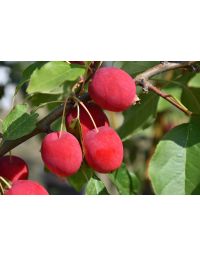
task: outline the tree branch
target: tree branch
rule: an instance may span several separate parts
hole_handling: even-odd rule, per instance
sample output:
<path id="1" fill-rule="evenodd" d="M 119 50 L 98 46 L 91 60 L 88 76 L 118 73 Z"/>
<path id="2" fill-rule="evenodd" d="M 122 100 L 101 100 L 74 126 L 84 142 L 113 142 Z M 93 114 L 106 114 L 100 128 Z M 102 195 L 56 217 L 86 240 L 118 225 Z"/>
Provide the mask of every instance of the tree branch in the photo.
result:
<path id="1" fill-rule="evenodd" d="M 136 76 L 136 78 L 135 78 L 138 82 L 142 79 L 147 80 L 156 75 L 168 71 L 181 68 L 186 68 L 190 67 L 198 61 L 186 61 L 184 62 L 164 62 L 157 65 L 151 68 L 150 68 L 142 73 Z"/>
<path id="2" fill-rule="evenodd" d="M 150 81 L 146 80 L 148 81 L 145 81 L 145 88 L 147 85 L 148 89 L 148 90 L 152 91 L 169 102 L 170 103 L 183 112 L 187 115 L 190 116 L 192 115 L 192 112 L 190 111 L 185 107 L 177 102 L 175 98 L 173 98 L 173 96 L 164 92 L 163 92 L 158 88 L 152 85 Z M 142 83 L 139 84 L 143 87 Z"/>
<path id="3" fill-rule="evenodd" d="M 0 156 L 2 156 L 17 146 L 29 139 L 40 133 L 48 132 L 50 125 L 56 120 L 60 117 L 62 116 L 63 110 L 64 105 L 62 103 L 62 105 L 58 107 L 41 120 L 38 122 L 36 128 L 29 134 L 15 140 L 5 141 L 2 144 L 0 148 Z M 88 93 L 86 93 L 79 97 L 80 100 L 84 102 L 89 100 L 89 96 Z M 70 101 L 67 105 L 66 110 L 66 112 L 70 110 L 73 105 Z"/>
<path id="4" fill-rule="evenodd" d="M 186 115 L 191 116 L 192 114 L 192 112 L 182 105 L 171 95 L 161 91 L 160 89 L 154 86 L 153 85 L 150 81 L 150 78 L 158 74 L 171 70 L 182 68 L 187 68 L 192 66 L 196 61 L 188 61 L 186 62 L 164 62 L 153 67 L 136 76 L 135 78 L 136 84 L 142 87 L 145 92 L 152 91 L 160 96 L 169 102 L 177 108 L 186 114 Z"/>

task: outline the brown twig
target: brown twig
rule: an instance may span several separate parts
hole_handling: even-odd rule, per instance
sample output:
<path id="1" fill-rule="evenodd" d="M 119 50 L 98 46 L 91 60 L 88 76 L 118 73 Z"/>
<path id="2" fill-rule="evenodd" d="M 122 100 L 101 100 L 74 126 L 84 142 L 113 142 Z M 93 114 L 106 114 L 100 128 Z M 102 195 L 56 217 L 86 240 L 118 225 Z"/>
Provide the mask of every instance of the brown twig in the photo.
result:
<path id="1" fill-rule="evenodd" d="M 167 71 L 182 68 L 186 68 L 191 67 L 194 63 L 195 65 L 196 61 L 187 61 L 183 62 L 164 62 L 157 65 L 151 68 L 150 68 L 142 73 L 136 76 L 136 80 L 138 80 L 138 81 L 142 79 L 147 80 L 154 76 L 158 74 L 160 74 Z"/>
<path id="2" fill-rule="evenodd" d="M 140 74 L 135 77 L 135 82 L 136 80 L 137 85 L 142 86 L 144 92 L 152 91 L 169 102 L 177 108 L 186 114 L 186 115 L 191 116 L 192 114 L 192 112 L 182 105 L 171 95 L 161 91 L 160 89 L 156 87 L 151 83 L 150 78 L 158 74 L 171 70 L 182 68 L 187 68 L 192 66 L 196 61 L 189 61 L 187 62 L 164 62 L 153 67 Z"/>
<path id="3" fill-rule="evenodd" d="M 62 104 L 62 105 L 58 107 L 41 120 L 38 122 L 36 128 L 29 134 L 19 138 L 15 140 L 5 141 L 2 144 L 0 148 L 0 156 L 2 156 L 17 146 L 29 139 L 40 133 L 43 133 L 48 132 L 51 124 L 60 117 L 61 117 L 63 112 L 64 104 Z M 88 101 L 89 99 L 89 97 L 87 93 L 81 95 L 79 99 L 82 101 Z M 72 107 L 72 103 L 69 102 L 67 105 L 66 110 L 67 111 Z"/>
<path id="4" fill-rule="evenodd" d="M 188 110 L 188 109 L 177 102 L 173 96 L 164 92 L 163 92 L 158 88 L 152 85 L 150 81 L 145 81 L 145 89 L 147 85 L 148 89 L 148 90 L 152 91 L 169 102 L 170 103 L 183 112 L 187 115 L 190 116 L 192 115 L 192 112 Z M 140 84 L 143 88 L 143 84 L 141 83 Z"/>

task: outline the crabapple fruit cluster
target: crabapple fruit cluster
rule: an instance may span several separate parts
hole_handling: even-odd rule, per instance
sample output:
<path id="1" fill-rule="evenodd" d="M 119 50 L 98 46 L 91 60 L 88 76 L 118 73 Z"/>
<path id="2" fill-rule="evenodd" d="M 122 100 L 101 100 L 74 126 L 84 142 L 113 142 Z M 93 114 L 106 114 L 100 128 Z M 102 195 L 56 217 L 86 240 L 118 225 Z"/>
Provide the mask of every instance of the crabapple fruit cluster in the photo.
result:
<path id="1" fill-rule="evenodd" d="M 104 126 L 109 126 L 109 122 L 107 117 L 100 107 L 96 104 L 92 102 L 88 102 L 90 103 L 85 103 L 85 105 L 92 116 L 95 123 L 97 127 Z M 93 129 L 94 127 L 93 123 L 91 119 L 88 114 L 82 106 L 80 104 L 80 120 L 82 136 L 85 136 L 87 132 Z M 77 116 L 77 108 L 72 108 L 69 112 L 66 117 L 66 127 L 69 132 L 73 133 L 74 131 L 73 127 L 73 122 L 76 120 Z"/>
<path id="2" fill-rule="evenodd" d="M 118 68 L 112 67 L 102 67 L 97 70 L 88 86 L 88 92 L 91 100 L 85 104 L 73 95 L 74 105 L 66 114 L 65 119 L 66 131 L 53 131 L 46 135 L 42 141 L 41 150 L 41 156 L 44 163 L 48 170 L 54 174 L 61 177 L 68 177 L 75 174 L 80 168 L 84 159 L 94 171 L 105 174 L 112 172 L 119 168 L 122 163 L 123 157 L 123 145 L 121 140 L 116 131 L 110 127 L 109 121 L 103 110 L 118 112 L 128 109 L 135 101 L 137 97 L 135 81 L 124 71 Z M 1 193 L 8 195 L 47 195 L 48 193 L 43 186 L 36 182 L 28 179 L 29 171 L 27 164 L 21 158 L 11 155 L 9 156 L 4 156 L 0 158 L 0 183 Z"/>
<path id="3" fill-rule="evenodd" d="M 111 67 L 104 67 L 97 70 L 94 75 L 93 79 L 88 88 L 89 94 L 93 101 L 85 104 L 80 103 L 79 106 L 75 105 L 72 109 L 68 111 L 65 122 L 68 132 L 64 131 L 60 132 L 53 132 L 47 135 L 42 142 L 41 153 L 44 163 L 50 171 L 60 176 L 69 176 L 75 174 L 79 169 L 84 158 L 88 165 L 94 170 L 101 173 L 110 173 L 120 167 L 123 159 L 123 145 L 121 140 L 115 130 L 110 127 L 108 119 L 102 109 L 117 112 L 125 110 L 133 104 L 136 94 L 136 88 L 134 80 L 125 72 L 119 68 Z M 78 136 L 75 127 L 77 119 L 79 123 L 79 133 Z"/>

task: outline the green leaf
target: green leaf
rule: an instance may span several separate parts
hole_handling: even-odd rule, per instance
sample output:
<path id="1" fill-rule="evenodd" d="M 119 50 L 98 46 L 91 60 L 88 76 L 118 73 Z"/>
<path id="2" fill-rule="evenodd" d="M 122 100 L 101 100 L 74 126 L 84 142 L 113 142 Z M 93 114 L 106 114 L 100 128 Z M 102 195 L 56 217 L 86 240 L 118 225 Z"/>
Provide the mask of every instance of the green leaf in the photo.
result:
<path id="1" fill-rule="evenodd" d="M 136 104 L 138 105 L 133 106 L 123 113 L 124 117 L 124 122 L 122 126 L 118 129 L 118 132 L 120 136 L 123 140 L 133 134 L 133 132 L 140 128 L 141 129 L 147 128 L 148 126 L 152 124 L 156 117 L 156 113 L 158 101 L 159 97 L 155 94 L 151 92 L 147 93 L 149 94 L 143 94 L 140 96 L 141 104 Z"/>
<path id="2" fill-rule="evenodd" d="M 27 113 L 27 105 L 18 105 L 13 108 L 13 109 L 7 116 L 4 120 L 2 125 L 3 135 L 3 139 L 6 140 L 14 140 L 28 134 L 34 130 L 36 126 L 38 114 L 36 113 Z"/>
<path id="3" fill-rule="evenodd" d="M 40 106 L 42 104 L 49 102 L 55 101 L 61 99 L 61 96 L 57 94 L 48 94 L 36 93 L 32 95 L 28 98 L 28 99 L 34 107 L 35 106 Z"/>
<path id="4" fill-rule="evenodd" d="M 121 167 L 112 173 L 108 175 L 111 181 L 116 187 L 120 195 L 127 195 L 138 194 L 140 190 L 140 183 L 138 179 L 134 173 L 129 171 L 126 167 L 127 166 L 123 163 Z"/>
<path id="5" fill-rule="evenodd" d="M 195 75 L 192 79 L 191 78 L 188 84 L 188 86 L 198 88 L 200 87 L 200 73 L 198 73 L 196 74 Z"/>
<path id="6" fill-rule="evenodd" d="M 86 192 L 85 190 L 86 195 L 105 195 L 109 194 L 104 184 L 97 176 L 93 176 L 89 181 L 86 187 Z"/>
<path id="7" fill-rule="evenodd" d="M 91 178 L 93 171 L 90 167 L 87 166 L 86 163 L 83 163 L 81 167 L 77 173 L 67 178 L 67 179 L 69 183 L 76 191 L 81 192 L 88 181 Z"/>
<path id="8" fill-rule="evenodd" d="M 199 105 L 200 103 L 200 88 L 189 87 L 190 90 L 193 95 L 195 95 L 195 97 L 198 102 Z"/>
<path id="9" fill-rule="evenodd" d="M 191 194 L 192 195 L 200 195 L 200 182 L 196 188 L 195 188 Z"/>
<path id="10" fill-rule="evenodd" d="M 177 82 L 182 85 L 188 85 L 188 84 L 190 81 L 195 75 L 195 73 L 189 72 L 187 73 L 182 73 L 177 77 L 175 78 L 177 79 L 170 81 L 173 83 L 177 83 Z M 180 70 L 179 71 L 180 73 Z"/>
<path id="11" fill-rule="evenodd" d="M 169 83 L 168 85 L 164 87 L 163 91 L 164 91 L 169 94 L 170 94 L 178 100 L 181 101 L 184 106 L 189 110 L 195 113 L 200 113 L 200 100 L 199 102 L 200 94 L 200 89 L 198 88 L 188 87 L 187 84 L 188 82 L 194 74 L 190 74 L 183 75 L 177 79 L 176 80 L 168 81 L 162 81 L 164 84 L 165 82 Z M 170 105 L 165 99 L 161 98 L 160 98 L 158 106 L 158 110 L 160 111 L 169 109 L 175 106 Z"/>
<path id="12" fill-rule="evenodd" d="M 195 113 L 200 113 L 200 100 L 199 102 L 200 94 L 200 89 L 198 88 L 193 88 L 185 86 L 183 86 L 182 94 L 181 97 L 181 101 L 184 105 L 185 106 L 191 111 Z"/>
<path id="13" fill-rule="evenodd" d="M 135 76 L 140 73 L 143 72 L 149 68 L 153 67 L 154 66 L 160 62 L 156 61 L 115 61 L 117 62 L 113 62 L 113 66 L 117 67 L 122 69 L 128 73 L 132 76 Z"/>
<path id="14" fill-rule="evenodd" d="M 61 127 L 62 117 L 59 118 L 53 122 L 50 126 L 51 130 L 56 131 L 60 131 Z M 65 125 L 64 127 L 63 127 L 65 131 L 66 129 Z"/>
<path id="15" fill-rule="evenodd" d="M 22 78 L 16 87 L 15 94 L 16 95 L 20 89 L 24 84 L 30 80 L 30 77 L 33 72 L 36 68 L 40 68 L 41 66 L 45 64 L 45 62 L 36 62 L 34 63 L 29 66 L 23 71 Z"/>
<path id="16" fill-rule="evenodd" d="M 162 91 L 168 94 L 170 94 L 174 96 L 174 97 L 180 101 L 181 99 L 182 88 L 180 86 L 176 86 L 173 84 L 172 86 L 171 84 L 163 88 Z M 158 105 L 158 110 L 159 112 L 164 111 L 170 109 L 175 109 L 173 105 L 168 102 L 168 101 L 163 98 L 160 97 Z"/>
<path id="17" fill-rule="evenodd" d="M 55 91 L 56 93 L 61 92 L 56 90 L 61 86 L 64 81 L 74 81 L 84 74 L 85 68 L 79 65 L 71 65 L 65 62 L 62 62 L 56 61 L 54 62 L 49 62 L 44 65 L 40 68 L 38 68 L 32 73 L 29 85 L 26 91 L 30 94 L 37 93 L 35 92 L 42 93 L 52 93 Z"/>
<path id="18" fill-rule="evenodd" d="M 199 118 L 193 118 L 190 123 L 181 125 L 176 127 L 169 132 L 159 143 L 153 156 L 151 160 L 149 170 L 150 176 L 152 183 L 153 188 L 156 194 L 191 194 L 196 188 L 200 182 L 200 170 L 199 166 L 200 150 L 200 122 Z"/>

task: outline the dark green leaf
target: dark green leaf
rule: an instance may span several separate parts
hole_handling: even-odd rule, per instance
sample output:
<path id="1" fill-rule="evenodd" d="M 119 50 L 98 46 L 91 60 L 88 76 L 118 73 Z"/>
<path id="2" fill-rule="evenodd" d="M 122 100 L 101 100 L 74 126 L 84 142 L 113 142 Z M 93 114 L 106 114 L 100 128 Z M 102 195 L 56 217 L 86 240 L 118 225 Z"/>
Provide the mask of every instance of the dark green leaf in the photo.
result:
<path id="1" fill-rule="evenodd" d="M 86 187 L 86 189 L 85 193 L 88 195 L 105 195 L 109 194 L 104 184 L 97 176 L 93 176 L 89 181 Z"/>
<path id="2" fill-rule="evenodd" d="M 189 72 L 185 73 L 183 73 L 180 75 L 174 80 L 172 80 L 173 83 L 177 83 L 177 82 L 181 84 L 182 85 L 188 85 L 188 84 L 193 77 L 195 76 L 195 73 Z"/>
<path id="3" fill-rule="evenodd" d="M 44 65 L 40 68 L 38 68 L 32 73 L 29 85 L 26 91 L 30 94 L 39 92 L 40 93 L 60 93 L 59 86 L 65 81 L 74 81 L 84 74 L 85 68 L 79 65 L 71 65 L 66 62 L 57 61 L 53 62 L 49 62 Z"/>
<path id="4" fill-rule="evenodd" d="M 189 87 L 190 90 L 193 95 L 195 95 L 195 97 L 198 102 L 199 105 L 200 103 L 200 88 Z"/>
<path id="5" fill-rule="evenodd" d="M 160 141 L 152 158 L 150 164 L 149 172 L 153 187 L 156 194 L 191 194 L 196 188 L 200 182 L 200 170 L 199 166 L 200 150 L 200 122 L 199 118 L 193 118 L 190 123 L 178 126 L 173 129 Z"/>
<path id="6" fill-rule="evenodd" d="M 191 111 L 195 113 L 200 113 L 200 100 L 199 102 L 200 94 L 200 88 L 193 88 L 185 86 L 183 86 L 182 94 L 181 98 L 181 102 Z"/>
<path id="7" fill-rule="evenodd" d="M 77 173 L 67 178 L 67 179 L 69 183 L 76 191 L 81 192 L 88 181 L 91 178 L 93 170 L 84 163 L 83 163 L 81 167 Z"/>
<path id="8" fill-rule="evenodd" d="M 188 84 L 191 88 L 192 87 L 199 88 L 200 86 L 200 73 L 199 73 L 195 74 L 195 75 L 192 79 L 191 78 Z"/>
<path id="9" fill-rule="evenodd" d="M 140 96 L 141 102 L 141 104 L 136 104 L 138 105 L 133 106 L 123 113 L 124 115 L 124 121 L 123 125 L 119 128 L 118 132 L 121 138 L 124 139 L 128 137 L 133 134 L 133 132 L 140 128 L 145 128 L 152 124 L 155 119 L 156 115 L 157 106 L 159 97 L 155 94 L 150 92 L 147 94 L 143 94 Z"/>
<path id="10" fill-rule="evenodd" d="M 200 182 L 199 185 L 195 188 L 191 194 L 194 195 L 200 195 Z"/>
<path id="11" fill-rule="evenodd" d="M 27 113 L 27 105 L 17 105 L 7 116 L 4 120 L 2 125 L 3 135 L 4 140 L 14 140 L 28 134 L 35 129 L 37 121 L 38 114 L 36 113 Z"/>
<path id="12" fill-rule="evenodd" d="M 30 80 L 30 77 L 33 72 L 36 68 L 40 68 L 41 66 L 45 64 L 45 62 L 36 62 L 34 63 L 29 66 L 23 71 L 22 78 L 16 87 L 15 94 L 16 95 L 20 89 L 24 84 Z"/>
<path id="13" fill-rule="evenodd" d="M 51 129 L 54 131 L 59 131 L 61 128 L 62 117 L 59 118 L 51 124 Z M 66 130 L 65 126 L 64 125 L 64 130 Z"/>
<path id="14" fill-rule="evenodd" d="M 109 173 L 109 177 L 111 181 L 116 187 L 120 195 L 127 195 L 138 194 L 140 190 L 140 183 L 138 179 L 134 173 L 129 171 L 126 167 L 127 166 L 123 163 L 121 167 L 117 170 L 110 174 Z"/>
<path id="15" fill-rule="evenodd" d="M 43 104 L 47 102 L 50 102 L 58 100 L 62 97 L 61 96 L 57 94 L 48 94 L 36 93 L 32 95 L 31 95 L 28 99 L 34 107 L 35 106 L 41 106 L 39 105 Z"/>
<path id="16" fill-rule="evenodd" d="M 115 61 L 117 62 L 113 62 L 113 66 L 117 67 L 122 69 L 128 73 L 132 76 L 135 76 L 140 73 L 143 72 L 149 68 L 153 67 L 155 65 L 160 63 L 157 61 Z"/>

